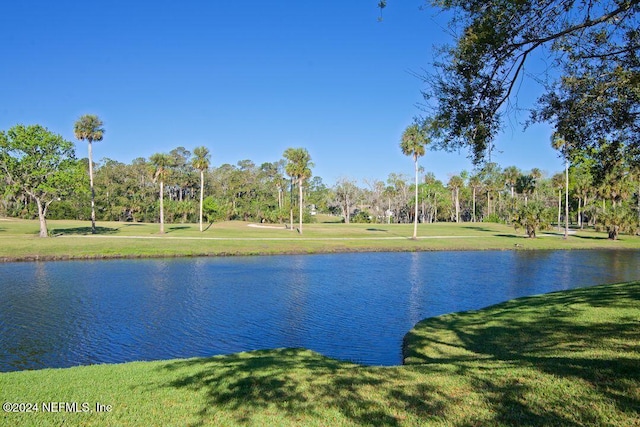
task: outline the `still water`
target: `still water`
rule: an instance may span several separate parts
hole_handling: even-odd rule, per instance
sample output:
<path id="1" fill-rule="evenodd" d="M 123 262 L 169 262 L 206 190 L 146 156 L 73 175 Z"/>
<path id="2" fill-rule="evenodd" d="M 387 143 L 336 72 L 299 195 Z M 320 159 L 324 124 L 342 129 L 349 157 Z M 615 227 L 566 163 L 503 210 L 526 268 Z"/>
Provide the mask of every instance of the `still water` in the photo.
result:
<path id="1" fill-rule="evenodd" d="M 288 347 L 305 347 L 331 357 L 372 365 L 393 365 L 401 363 L 401 344 L 403 336 L 421 319 L 451 312 L 480 308 L 517 297 L 598 284 L 640 279 L 640 251 L 488 251 L 483 252 L 370 253 L 290 256 L 8 263 L 0 264 L 0 372 L 28 369 L 215 355 L 258 349 Z"/>

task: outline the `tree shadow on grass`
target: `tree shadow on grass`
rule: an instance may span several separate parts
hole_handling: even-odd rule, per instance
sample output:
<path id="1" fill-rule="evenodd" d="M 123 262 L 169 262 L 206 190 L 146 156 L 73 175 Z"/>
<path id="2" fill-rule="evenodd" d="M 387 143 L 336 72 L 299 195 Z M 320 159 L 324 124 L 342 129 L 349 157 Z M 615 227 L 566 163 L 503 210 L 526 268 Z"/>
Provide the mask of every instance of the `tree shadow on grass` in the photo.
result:
<path id="1" fill-rule="evenodd" d="M 424 400 L 425 395 L 438 392 L 435 387 L 420 381 L 420 374 L 410 369 L 394 368 L 369 368 L 335 360 L 305 349 L 279 349 L 235 354 L 229 356 L 171 362 L 159 368 L 164 373 L 168 370 L 178 378 L 163 386 L 173 389 L 186 390 L 204 394 L 205 400 L 197 415 L 199 421 L 191 425 L 212 425 L 213 416 L 223 414 L 235 424 L 257 425 L 264 422 L 264 417 L 276 418 L 279 425 L 330 424 L 345 424 L 388 426 L 403 426 L 403 418 L 409 417 L 413 424 L 425 418 L 441 415 L 446 406 L 441 402 Z M 401 409 L 400 414 L 388 405 Z"/>
<path id="2" fill-rule="evenodd" d="M 609 240 L 607 235 L 603 235 L 601 236 L 583 235 L 574 234 L 569 236 L 569 238 L 573 238 L 585 240 L 597 240 L 602 241 Z"/>
<path id="3" fill-rule="evenodd" d="M 640 282 L 628 284 L 601 286 L 515 300 L 480 311 L 448 315 L 420 322 L 404 339 L 405 362 L 427 366 L 434 364 L 451 364 L 488 391 L 487 395 L 498 415 L 496 422 L 511 423 L 517 413 L 522 425 L 626 425 L 630 419 L 636 419 L 640 406 Z M 476 365 L 480 359 L 483 367 L 496 366 L 496 375 L 478 375 Z M 535 397 L 545 396 L 547 402 L 524 405 L 532 390 L 542 389 L 534 393 Z M 502 366 L 509 366 L 504 372 L 515 378 L 510 380 L 498 373 Z M 623 421 L 612 422 L 607 418 L 617 417 Z M 608 409 L 614 412 L 603 415 Z"/>
<path id="4" fill-rule="evenodd" d="M 479 226 L 464 226 L 461 228 L 472 230 L 486 232 L 494 232 L 497 230 L 493 230 L 485 227 Z"/>
<path id="5" fill-rule="evenodd" d="M 92 235 L 92 230 L 90 226 L 86 227 L 64 228 L 60 228 L 52 229 L 50 233 L 54 236 L 73 235 Z M 104 235 L 105 234 L 114 234 L 118 232 L 120 228 L 116 228 L 96 226 L 96 234 Z"/>
<path id="6" fill-rule="evenodd" d="M 174 227 L 169 227 L 167 233 L 169 233 L 180 230 L 190 229 L 190 227 L 188 226 L 172 226 Z"/>

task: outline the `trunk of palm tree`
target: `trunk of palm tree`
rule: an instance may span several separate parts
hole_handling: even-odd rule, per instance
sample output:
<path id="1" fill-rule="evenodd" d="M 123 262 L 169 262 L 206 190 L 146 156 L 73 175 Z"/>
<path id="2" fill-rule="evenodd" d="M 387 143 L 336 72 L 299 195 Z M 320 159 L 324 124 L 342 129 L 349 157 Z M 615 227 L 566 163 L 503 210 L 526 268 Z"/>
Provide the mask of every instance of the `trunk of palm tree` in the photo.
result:
<path id="1" fill-rule="evenodd" d="M 473 198 L 472 196 L 473 202 L 473 207 L 472 222 L 476 223 L 476 189 L 477 188 L 473 187 Z"/>
<path id="2" fill-rule="evenodd" d="M 414 156 L 415 168 L 415 203 L 414 222 L 413 239 L 417 239 L 417 234 L 418 212 L 418 167 L 417 156 L 418 155 Z"/>
<path id="3" fill-rule="evenodd" d="M 163 201 L 163 182 L 161 179 L 160 184 L 160 233 L 164 235 L 164 222 Z"/>
<path id="4" fill-rule="evenodd" d="M 303 181 L 304 180 L 300 179 L 299 188 L 299 233 L 302 234 L 303 232 L 302 228 L 303 214 Z"/>
<path id="5" fill-rule="evenodd" d="M 96 234 L 95 217 L 95 196 L 93 178 L 92 152 L 92 144 L 89 140 L 88 147 L 89 174 L 90 178 L 91 206 L 91 230 L 92 234 Z"/>
<path id="6" fill-rule="evenodd" d="M 558 216 L 557 225 L 558 231 L 560 231 L 561 223 L 561 200 L 562 190 L 559 190 L 558 197 Z"/>
<path id="7" fill-rule="evenodd" d="M 199 217 L 199 231 L 202 232 L 203 230 L 203 200 L 204 174 L 204 170 L 200 170 L 200 182 L 201 180 L 200 189 L 200 196 Z"/>
<path id="8" fill-rule="evenodd" d="M 455 192 L 455 207 L 456 219 L 456 223 L 459 223 L 460 221 L 460 212 L 459 193 L 459 189 L 460 188 L 456 187 Z"/>
<path id="9" fill-rule="evenodd" d="M 488 190 L 487 192 L 487 215 L 488 217 L 491 213 L 490 193 Z"/>
<path id="10" fill-rule="evenodd" d="M 582 217 L 581 212 L 582 202 L 582 198 L 580 197 L 578 197 L 578 204 L 577 223 L 579 228 L 582 228 Z"/>
<path id="11" fill-rule="evenodd" d="M 290 230 L 292 231 L 294 230 L 293 223 L 293 178 L 291 179 L 290 192 Z"/>
<path id="12" fill-rule="evenodd" d="M 568 195 L 569 187 L 569 180 L 568 169 L 569 165 L 568 158 L 565 158 L 565 226 L 564 239 L 568 239 L 569 219 L 569 204 L 568 206 L 569 198 L 569 193 Z"/>

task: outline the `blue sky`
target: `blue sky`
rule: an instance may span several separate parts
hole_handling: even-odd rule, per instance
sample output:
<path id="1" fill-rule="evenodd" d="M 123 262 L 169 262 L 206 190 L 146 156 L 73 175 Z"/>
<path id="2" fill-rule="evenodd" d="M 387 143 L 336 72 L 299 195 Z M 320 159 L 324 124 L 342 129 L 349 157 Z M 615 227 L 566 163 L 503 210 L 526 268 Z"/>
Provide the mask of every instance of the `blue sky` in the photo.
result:
<path id="1" fill-rule="evenodd" d="M 338 177 L 385 180 L 390 173 L 413 174 L 413 162 L 398 149 L 401 132 L 420 112 L 424 83 L 414 75 L 430 67 L 434 46 L 448 41 L 446 16 L 433 9 L 420 10 L 423 0 L 391 1 L 378 22 L 377 0 L 228 1 L 100 0 L 85 2 L 68 0 L 4 1 L 0 7 L 0 129 L 5 130 L 16 124 L 40 124 L 74 142 L 73 124 L 81 114 L 96 114 L 105 122 L 105 139 L 94 146 L 94 159 L 110 158 L 124 162 L 183 146 L 190 150 L 202 144 L 211 149 L 213 166 L 249 159 L 257 163 L 279 160 L 287 147 L 306 147 L 315 163 L 313 172 L 331 186 Z M 524 132 L 516 119 L 511 119 L 497 140 L 493 159 L 503 166 L 515 165 L 526 171 L 536 166 L 549 174 L 562 170 L 562 163 L 549 145 L 550 128 L 539 124 Z M 466 152 L 451 154 L 429 151 L 419 163 L 445 182 L 451 174 L 473 169 Z M 519 96 L 524 105 L 536 98 L 535 86 L 522 85 Z M 86 144 L 77 142 L 77 157 L 87 157 Z"/>

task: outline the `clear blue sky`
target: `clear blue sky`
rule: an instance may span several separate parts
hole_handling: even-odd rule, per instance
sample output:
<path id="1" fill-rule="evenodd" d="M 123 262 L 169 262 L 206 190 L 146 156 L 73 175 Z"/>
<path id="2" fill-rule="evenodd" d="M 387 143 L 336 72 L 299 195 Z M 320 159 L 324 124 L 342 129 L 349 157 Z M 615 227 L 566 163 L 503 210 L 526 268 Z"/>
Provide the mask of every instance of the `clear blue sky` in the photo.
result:
<path id="1" fill-rule="evenodd" d="M 448 41 L 446 17 L 431 9 L 420 10 L 423 0 L 393 1 L 383 12 L 384 21 L 378 22 L 377 0 L 218 1 L 136 0 L 98 0 L 86 2 L 67 0 L 24 0 L 1 2 L 0 13 L 0 127 L 4 131 L 16 124 L 40 124 L 74 142 L 73 124 L 81 114 L 96 114 L 105 122 L 105 139 L 94 146 L 94 159 L 110 158 L 124 162 L 183 146 L 190 150 L 202 144 L 211 149 L 213 166 L 249 159 L 257 163 L 279 160 L 287 147 L 306 147 L 315 163 L 313 172 L 331 186 L 338 177 L 385 180 L 391 172 L 413 175 L 413 162 L 399 151 L 400 134 L 420 112 L 424 83 L 413 74 L 429 68 L 434 45 Z M 524 132 L 514 119 L 497 141 L 493 159 L 503 166 L 515 165 L 526 171 L 536 166 L 550 174 L 562 170 L 561 161 L 549 146 L 550 128 L 541 124 Z M 466 153 L 450 154 L 428 151 L 419 163 L 445 182 L 451 174 L 472 168 Z M 520 91 L 520 100 L 528 102 L 535 98 L 526 84 Z M 77 143 L 77 157 L 87 157 L 86 143 Z"/>

